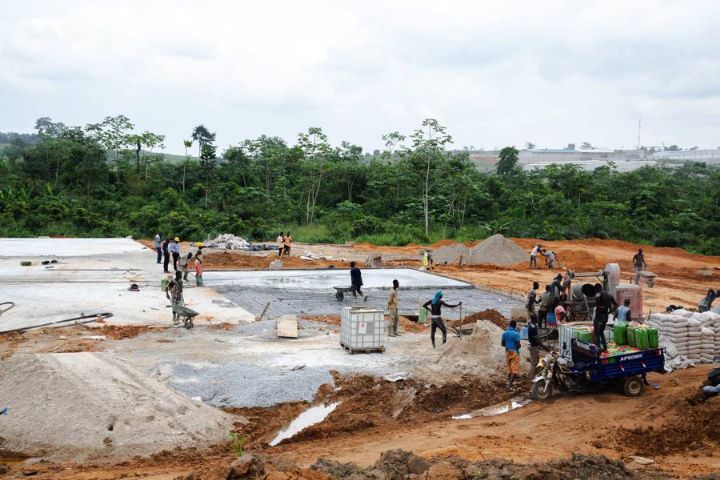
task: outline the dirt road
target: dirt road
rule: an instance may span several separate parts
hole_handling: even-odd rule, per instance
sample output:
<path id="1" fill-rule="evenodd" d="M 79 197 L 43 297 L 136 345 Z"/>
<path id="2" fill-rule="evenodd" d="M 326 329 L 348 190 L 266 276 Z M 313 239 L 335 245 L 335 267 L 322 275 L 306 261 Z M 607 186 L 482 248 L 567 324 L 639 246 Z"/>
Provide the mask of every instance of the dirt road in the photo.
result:
<path id="1" fill-rule="evenodd" d="M 269 450 L 301 464 L 309 465 L 320 457 L 370 466 L 386 450 L 400 448 L 427 457 L 454 455 L 471 460 L 506 458 L 521 462 L 530 460 L 543 461 L 568 457 L 575 453 L 621 458 L 642 453 L 652 456 L 661 470 L 682 477 L 720 471 L 720 453 L 716 445 L 703 439 L 692 445 L 689 452 L 677 451 L 665 456 L 656 456 L 636 443 L 623 443 L 622 429 L 651 426 L 661 432 L 664 425 L 680 424 L 693 408 L 684 401 L 704 379 L 709 368 L 703 367 L 678 372 L 671 375 L 650 375 L 649 382 L 659 384 L 659 389 L 650 388 L 638 399 L 624 397 L 616 392 L 560 398 L 549 404 L 533 403 L 509 413 L 493 417 L 480 417 L 467 420 L 446 419 L 433 422 L 410 422 L 402 427 L 375 428 L 322 440 L 294 443 Z M 720 415 L 720 402 L 715 402 L 710 415 L 717 420 Z M 690 430 L 700 426 L 689 425 Z"/>

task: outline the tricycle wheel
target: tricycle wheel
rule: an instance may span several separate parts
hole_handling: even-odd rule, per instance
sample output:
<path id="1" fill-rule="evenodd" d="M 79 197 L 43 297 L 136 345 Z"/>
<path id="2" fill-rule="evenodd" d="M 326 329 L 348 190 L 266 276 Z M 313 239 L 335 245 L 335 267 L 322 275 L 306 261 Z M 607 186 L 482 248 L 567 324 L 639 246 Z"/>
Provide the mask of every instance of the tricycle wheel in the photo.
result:
<path id="1" fill-rule="evenodd" d="M 623 394 L 629 397 L 638 397 L 643 394 L 644 389 L 644 385 L 641 376 L 633 376 L 625 379 L 622 386 L 623 390 Z"/>
<path id="2" fill-rule="evenodd" d="M 532 399 L 539 401 L 544 401 L 550 399 L 554 394 L 554 389 L 551 383 L 540 381 L 538 381 L 533 383 L 530 394 Z"/>
<path id="3" fill-rule="evenodd" d="M 344 298 L 344 296 L 343 292 L 338 291 L 337 293 L 336 291 L 335 297 L 338 302 L 342 302 Z"/>

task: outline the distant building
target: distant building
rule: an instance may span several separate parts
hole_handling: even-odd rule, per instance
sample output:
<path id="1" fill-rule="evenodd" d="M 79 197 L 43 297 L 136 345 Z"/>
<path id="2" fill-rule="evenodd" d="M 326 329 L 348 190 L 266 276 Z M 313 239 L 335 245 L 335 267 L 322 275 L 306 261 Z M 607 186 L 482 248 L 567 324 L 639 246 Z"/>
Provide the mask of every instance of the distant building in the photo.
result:
<path id="1" fill-rule="evenodd" d="M 658 161 L 683 162 L 701 162 L 711 164 L 720 164 L 720 149 L 705 150 L 701 150 L 696 150 L 656 151 L 647 157 L 650 159 Z"/>
<path id="2" fill-rule="evenodd" d="M 631 171 L 646 166 L 655 166 L 658 162 L 653 158 L 639 158 L 637 150 L 617 150 L 596 148 L 584 150 L 585 149 L 562 148 L 564 149 L 525 149 L 520 151 L 518 163 L 524 170 L 532 170 L 541 169 L 553 164 L 576 164 L 586 171 L 591 171 L 606 165 L 610 162 L 614 162 L 618 171 Z M 498 159 L 499 151 L 493 150 L 489 151 L 474 151 L 470 153 L 470 158 L 480 170 L 485 171 L 494 170 L 494 166 Z"/>

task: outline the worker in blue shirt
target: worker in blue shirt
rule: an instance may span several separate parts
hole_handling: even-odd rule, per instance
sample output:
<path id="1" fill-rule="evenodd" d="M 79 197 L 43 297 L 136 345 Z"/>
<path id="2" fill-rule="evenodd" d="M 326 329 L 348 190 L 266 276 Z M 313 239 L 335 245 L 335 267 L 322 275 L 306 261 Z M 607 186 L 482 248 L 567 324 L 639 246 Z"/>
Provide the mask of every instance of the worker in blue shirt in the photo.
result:
<path id="1" fill-rule="evenodd" d="M 508 328 L 502 335 L 501 345 L 505 348 L 505 355 L 506 365 L 508 372 L 508 389 L 513 389 L 513 386 L 515 379 L 520 373 L 520 347 L 521 337 L 517 329 L 517 323 L 515 320 L 511 320 Z"/>

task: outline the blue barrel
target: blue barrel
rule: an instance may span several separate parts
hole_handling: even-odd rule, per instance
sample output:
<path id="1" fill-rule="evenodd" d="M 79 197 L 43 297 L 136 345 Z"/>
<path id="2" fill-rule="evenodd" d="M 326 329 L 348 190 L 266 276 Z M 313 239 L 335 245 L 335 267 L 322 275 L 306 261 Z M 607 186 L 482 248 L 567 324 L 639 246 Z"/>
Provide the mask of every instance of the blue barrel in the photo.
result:
<path id="1" fill-rule="evenodd" d="M 557 326 L 557 322 L 556 320 L 555 313 L 553 312 L 548 312 L 546 318 L 548 328 L 549 327 L 553 327 Z"/>

